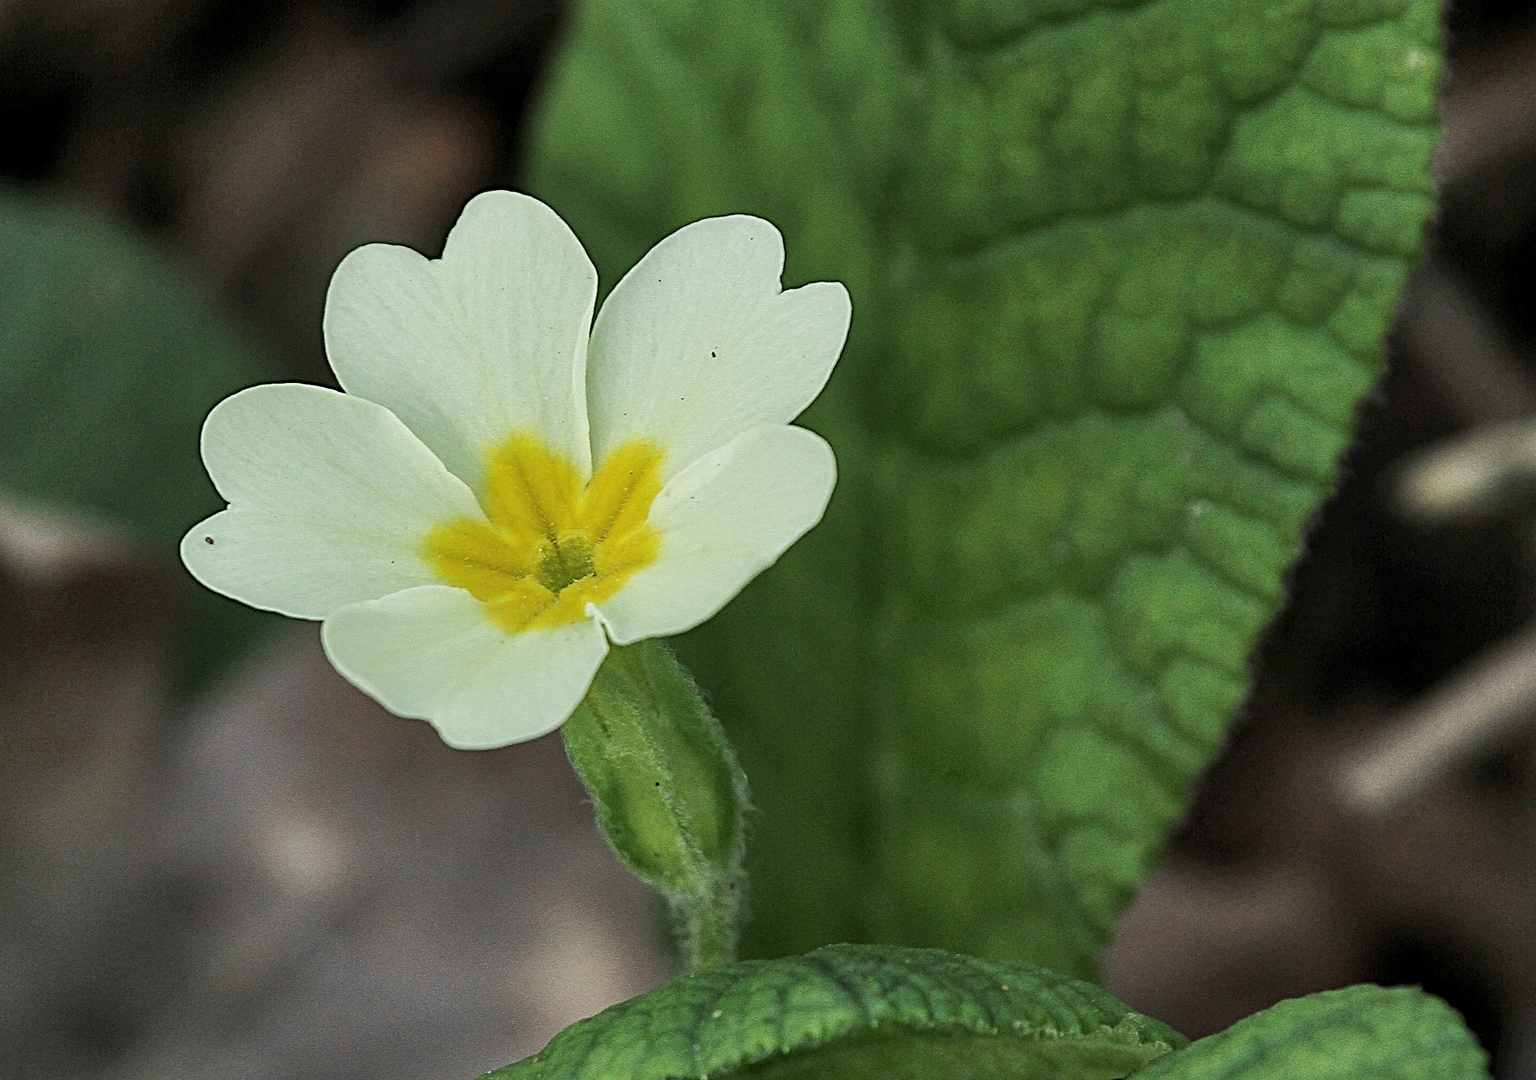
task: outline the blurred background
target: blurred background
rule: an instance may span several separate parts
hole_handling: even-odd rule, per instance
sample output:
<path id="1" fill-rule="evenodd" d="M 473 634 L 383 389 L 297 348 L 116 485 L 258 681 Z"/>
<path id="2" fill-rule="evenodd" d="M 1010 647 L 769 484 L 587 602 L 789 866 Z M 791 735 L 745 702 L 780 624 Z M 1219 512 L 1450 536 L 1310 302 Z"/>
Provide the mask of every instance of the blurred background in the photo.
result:
<path id="1" fill-rule="evenodd" d="M 122 446 L 123 476 L 74 475 L 70 455 L 41 464 L 0 444 L 0 1077 L 466 1078 L 531 1052 L 563 1025 L 665 980 L 672 969 L 652 898 L 612 863 L 555 738 L 486 754 L 449 752 L 424 725 L 391 718 L 329 670 L 312 626 L 257 620 L 219 606 L 209 618 L 258 646 L 222 669 L 217 634 L 182 647 L 192 615 L 211 603 L 147 537 L 179 535 L 188 520 L 129 523 L 67 511 L 24 494 L 36 468 L 107 510 L 140 459 L 173 459 L 201 484 L 191 447 Z M 1420 984 L 1457 1006 L 1493 1053 L 1500 1078 L 1536 1078 L 1536 117 L 1536 3 L 1466 0 L 1451 7 L 1440 210 L 1429 256 L 1403 300 L 1384 384 L 1367 403 L 1341 488 L 1317 521 L 1285 610 L 1257 654 L 1254 698 L 1104 963 L 1110 991 L 1197 1037 L 1285 997 L 1359 981 Z M 50 345 L 73 356 L 139 352 L 131 378 L 103 365 L 97 406 L 174 397 L 199 416 L 223 391 L 157 380 L 153 313 L 133 291 L 162 277 L 185 313 L 219 326 L 207 366 L 227 380 L 328 379 L 319 329 L 325 286 L 339 257 L 363 241 L 405 242 L 433 255 L 465 199 L 486 187 L 516 185 L 525 112 L 563 25 L 557 0 L 0 0 L 0 248 L 51 261 L 54 300 L 94 312 L 91 333 Z M 12 342 L 41 304 L 10 269 L 0 272 L 1 431 L 58 422 Z M 73 292 L 74 270 L 107 261 L 113 273 Z M 83 424 L 111 447 L 111 424 Z"/>

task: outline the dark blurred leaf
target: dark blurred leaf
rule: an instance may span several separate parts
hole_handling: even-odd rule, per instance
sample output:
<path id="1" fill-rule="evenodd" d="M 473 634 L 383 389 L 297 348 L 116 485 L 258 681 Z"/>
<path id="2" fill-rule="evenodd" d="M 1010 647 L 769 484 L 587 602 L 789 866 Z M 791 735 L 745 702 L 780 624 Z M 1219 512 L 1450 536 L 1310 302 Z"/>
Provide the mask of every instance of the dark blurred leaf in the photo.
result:
<path id="1" fill-rule="evenodd" d="M 1281 600 L 1282 580 L 1309 516 L 1328 492 L 1360 398 L 1380 370 L 1382 340 L 1431 207 L 1439 5 L 1432 0 L 800 0 L 590 0 L 579 5 L 536 130 L 531 186 L 573 222 L 610 286 L 657 238 L 699 216 L 748 210 L 771 218 L 787 236 L 787 283 L 834 277 L 850 286 L 856 315 L 846 354 L 828 390 L 805 418 L 836 447 L 842 479 L 825 523 L 681 649 L 738 745 L 761 812 L 748 847 L 754 911 L 747 951 L 776 956 L 843 939 L 936 945 L 1088 973 L 1247 690 L 1246 655 Z"/>
<path id="2" fill-rule="evenodd" d="M 181 574 L 175 548 L 186 528 L 223 506 L 201 466 L 197 441 L 203 418 L 214 402 L 264 375 L 263 359 L 196 288 L 148 244 L 86 214 L 8 190 L 0 190 L 0 490 L 43 502 L 80 506 L 128 523 L 157 559 Z M 177 674 L 183 687 L 193 685 L 272 619 L 199 588 L 186 589 L 194 613 Z"/>

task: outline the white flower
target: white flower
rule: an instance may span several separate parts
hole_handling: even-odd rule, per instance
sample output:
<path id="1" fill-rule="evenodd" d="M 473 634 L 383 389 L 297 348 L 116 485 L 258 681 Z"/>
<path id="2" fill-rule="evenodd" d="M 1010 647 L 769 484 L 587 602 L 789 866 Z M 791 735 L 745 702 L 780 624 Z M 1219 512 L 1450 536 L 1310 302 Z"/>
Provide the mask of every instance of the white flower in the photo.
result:
<path id="1" fill-rule="evenodd" d="M 229 507 L 192 529 L 181 544 L 184 563 L 203 584 L 250 605 L 323 622 L 322 641 L 336 668 L 395 714 L 429 720 L 451 746 L 487 749 L 532 738 L 558 727 L 579 703 L 609 646 L 684 631 L 707 619 L 819 520 L 835 482 L 834 454 L 819 436 L 789 424 L 821 391 L 842 348 L 851 314 L 846 289 L 827 281 L 782 291 L 782 238 L 769 222 L 743 215 L 699 220 L 661 241 L 620 281 L 592 324 L 598 276 L 578 240 L 552 209 L 523 194 L 490 191 L 469 202 L 437 261 L 396 245 L 367 245 L 342 260 L 329 287 L 324 326 L 328 356 L 345 394 L 308 384 L 265 384 L 234 394 L 209 413 L 201 438 L 204 464 Z"/>

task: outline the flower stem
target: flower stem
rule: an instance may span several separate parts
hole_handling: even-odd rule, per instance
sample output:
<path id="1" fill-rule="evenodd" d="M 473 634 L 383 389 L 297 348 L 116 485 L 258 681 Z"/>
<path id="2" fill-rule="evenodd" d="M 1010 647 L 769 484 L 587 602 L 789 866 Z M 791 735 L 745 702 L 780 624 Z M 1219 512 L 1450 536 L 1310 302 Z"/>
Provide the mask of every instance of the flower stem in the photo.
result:
<path id="1" fill-rule="evenodd" d="M 568 756 L 593 798 L 600 826 L 621 860 L 668 899 L 687 969 L 693 971 L 734 961 L 743 887 L 744 819 L 748 802 L 746 781 L 723 730 L 708 709 L 691 677 L 666 646 L 654 640 L 611 649 L 582 703 L 563 728 Z"/>

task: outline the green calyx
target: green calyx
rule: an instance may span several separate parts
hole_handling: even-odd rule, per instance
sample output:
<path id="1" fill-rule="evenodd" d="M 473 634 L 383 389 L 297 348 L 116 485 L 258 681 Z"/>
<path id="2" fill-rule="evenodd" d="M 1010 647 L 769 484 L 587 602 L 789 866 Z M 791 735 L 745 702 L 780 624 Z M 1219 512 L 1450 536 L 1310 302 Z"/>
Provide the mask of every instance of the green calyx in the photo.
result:
<path id="1" fill-rule="evenodd" d="M 651 641 L 613 648 L 597 674 L 585 698 L 563 729 L 569 758 L 591 794 L 601 827 L 618 856 L 640 877 L 664 895 L 671 906 L 688 969 L 695 970 L 734 960 L 743 882 L 744 814 L 747 803 L 746 781 L 722 730 L 704 703 L 692 679 L 663 644 Z"/>

